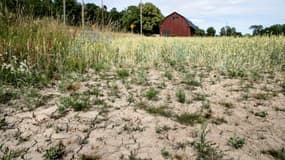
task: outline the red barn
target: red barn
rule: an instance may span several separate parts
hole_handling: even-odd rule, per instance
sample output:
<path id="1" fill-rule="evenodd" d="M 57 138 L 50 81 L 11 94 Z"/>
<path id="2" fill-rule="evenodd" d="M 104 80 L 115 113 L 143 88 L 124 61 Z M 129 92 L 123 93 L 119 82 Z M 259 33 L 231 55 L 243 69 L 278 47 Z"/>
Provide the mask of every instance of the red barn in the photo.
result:
<path id="1" fill-rule="evenodd" d="M 162 22 L 160 26 L 160 35 L 163 36 L 193 36 L 195 31 L 197 27 L 189 20 L 183 16 L 176 12 L 173 12 L 173 13 L 167 16 Z"/>

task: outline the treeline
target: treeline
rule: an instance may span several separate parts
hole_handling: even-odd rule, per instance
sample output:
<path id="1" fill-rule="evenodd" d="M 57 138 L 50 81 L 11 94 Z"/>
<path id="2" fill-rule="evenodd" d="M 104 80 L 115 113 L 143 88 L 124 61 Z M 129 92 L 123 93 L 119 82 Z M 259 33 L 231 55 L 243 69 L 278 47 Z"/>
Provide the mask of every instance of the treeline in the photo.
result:
<path id="1" fill-rule="evenodd" d="M 261 25 L 253 25 L 248 28 L 252 30 L 252 35 L 246 34 L 247 35 L 242 35 L 242 33 L 241 32 L 237 32 L 235 27 L 227 26 L 222 27 L 220 30 L 220 36 L 271 36 L 271 35 L 284 36 L 285 34 L 285 24 L 275 24 L 269 27 L 264 27 Z M 199 28 L 195 31 L 195 35 L 198 36 L 217 36 L 216 31 L 214 27 L 210 27 L 205 30 Z"/>
<path id="2" fill-rule="evenodd" d="M 118 31 L 131 31 L 130 25 L 133 24 L 134 25 L 133 32 L 137 33 L 140 31 L 140 27 L 139 23 L 140 13 L 139 6 L 129 6 L 126 10 L 119 11 L 115 8 L 113 8 L 108 11 L 107 6 L 98 6 L 93 3 L 88 3 L 84 5 L 84 17 L 86 25 L 94 25 L 100 27 L 108 26 Z M 52 17 L 58 19 L 63 19 L 63 0 L 1 0 L 0 4 L 2 8 L 10 13 L 15 13 L 16 15 L 27 16 L 31 16 L 35 18 Z M 143 25 L 143 32 L 146 34 L 152 34 L 159 33 L 159 24 L 164 18 L 160 10 L 156 6 L 151 3 L 142 3 Z M 82 4 L 77 2 L 76 0 L 66 0 L 66 22 L 70 25 L 81 25 L 82 21 Z"/>
<path id="3" fill-rule="evenodd" d="M 237 32 L 235 27 L 227 26 L 225 26 L 220 29 L 220 36 L 242 36 L 242 33 L 241 32 Z M 197 29 L 195 32 L 195 35 L 198 36 L 214 36 L 218 35 L 216 34 L 217 32 L 215 28 L 213 27 L 208 27 L 206 30 L 206 31 L 202 29 L 198 28 Z"/>
<path id="4" fill-rule="evenodd" d="M 263 25 L 254 25 L 250 26 L 250 29 L 254 30 L 253 31 L 252 35 L 260 35 L 258 36 L 267 35 L 285 35 L 285 24 L 277 24 L 273 25 L 269 27 L 263 27 Z"/>

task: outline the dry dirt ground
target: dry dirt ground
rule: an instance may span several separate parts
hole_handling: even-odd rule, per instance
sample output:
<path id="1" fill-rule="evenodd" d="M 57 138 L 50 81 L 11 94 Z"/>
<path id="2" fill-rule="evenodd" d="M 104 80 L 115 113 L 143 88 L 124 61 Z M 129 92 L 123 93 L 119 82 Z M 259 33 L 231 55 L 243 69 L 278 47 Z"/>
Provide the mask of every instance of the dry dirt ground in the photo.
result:
<path id="1" fill-rule="evenodd" d="M 68 159 L 139 160 L 150 159 L 154 160 L 173 159 L 181 160 L 202 159 L 262 160 L 279 159 L 284 159 L 285 131 L 285 102 L 284 89 L 279 85 L 285 81 L 278 75 L 272 76 L 265 74 L 256 78 L 236 78 L 223 75 L 216 71 L 203 68 L 197 68 L 184 72 L 168 69 L 167 71 L 155 69 L 111 70 L 107 72 L 94 73 L 91 69 L 83 76 L 66 77 L 67 81 L 56 81 L 48 87 L 39 89 L 32 88 L 16 89 L 9 86 L 2 88 L 2 101 L 0 105 L 0 154 L 1 159 L 29 159 L 33 160 L 48 159 Z"/>

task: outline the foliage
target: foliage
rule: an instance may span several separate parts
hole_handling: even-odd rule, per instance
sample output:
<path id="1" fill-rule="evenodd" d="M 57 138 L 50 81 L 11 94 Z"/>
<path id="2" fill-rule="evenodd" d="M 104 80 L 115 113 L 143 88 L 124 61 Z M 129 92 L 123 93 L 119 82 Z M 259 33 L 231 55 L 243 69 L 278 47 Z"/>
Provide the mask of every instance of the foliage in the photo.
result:
<path id="1" fill-rule="evenodd" d="M 150 89 L 146 91 L 145 96 L 146 96 L 148 100 L 153 100 L 157 99 L 157 94 L 158 96 L 159 91 L 154 88 L 150 88 Z"/>
<path id="2" fill-rule="evenodd" d="M 272 158 L 273 156 L 275 160 L 284 160 L 285 158 L 285 147 L 280 148 L 282 149 L 277 149 L 265 150 L 261 152 L 264 154 L 268 154 L 272 156 Z"/>
<path id="3" fill-rule="evenodd" d="M 176 93 L 176 95 L 178 102 L 183 103 L 185 103 L 186 99 L 186 96 L 184 90 L 179 89 Z"/>
<path id="4" fill-rule="evenodd" d="M 241 32 L 237 32 L 235 27 L 225 26 L 221 28 L 220 33 L 221 36 L 242 36 Z"/>
<path id="5" fill-rule="evenodd" d="M 64 145 L 60 143 L 60 144 L 57 145 L 49 148 L 50 149 L 47 149 L 44 155 L 43 155 L 46 160 L 57 160 L 62 159 L 63 155 L 64 157 L 64 151 L 65 153 L 64 149 L 65 149 Z"/>
<path id="6" fill-rule="evenodd" d="M 187 125 L 193 125 L 197 123 L 202 123 L 206 121 L 206 120 L 201 114 L 193 113 L 182 113 L 184 114 L 178 115 L 177 114 L 176 119 L 179 123 Z"/>
<path id="7" fill-rule="evenodd" d="M 207 30 L 207 36 L 215 36 L 216 32 L 215 28 L 213 27 L 209 27 Z"/>
<path id="8" fill-rule="evenodd" d="M 195 149 L 196 149 L 198 153 L 197 160 L 215 160 L 222 159 L 224 155 L 218 148 L 215 144 L 211 142 L 206 140 L 206 136 L 208 132 L 206 128 L 208 126 L 204 125 L 202 127 L 202 131 L 200 135 L 200 138 L 198 142 L 194 142 L 193 144 Z"/>
<path id="9" fill-rule="evenodd" d="M 237 136 L 233 136 L 235 137 L 230 137 L 229 141 L 228 139 L 228 144 L 236 149 L 242 148 L 245 143 L 245 139 Z"/>
<path id="10" fill-rule="evenodd" d="M 61 98 L 61 104 L 63 105 L 63 109 L 61 106 L 60 111 L 65 111 L 64 108 L 70 107 L 74 109 L 74 111 L 84 111 L 90 108 L 91 106 L 89 100 L 89 96 L 76 94 L 74 94 L 69 97 L 65 97 Z"/>
<path id="11" fill-rule="evenodd" d="M 276 35 L 285 35 L 285 24 L 275 24 L 265 28 L 261 25 L 251 25 L 249 29 L 252 29 L 253 31 L 252 35 L 256 36 L 257 35 L 261 36 L 264 35 L 269 35 L 267 36 Z"/>

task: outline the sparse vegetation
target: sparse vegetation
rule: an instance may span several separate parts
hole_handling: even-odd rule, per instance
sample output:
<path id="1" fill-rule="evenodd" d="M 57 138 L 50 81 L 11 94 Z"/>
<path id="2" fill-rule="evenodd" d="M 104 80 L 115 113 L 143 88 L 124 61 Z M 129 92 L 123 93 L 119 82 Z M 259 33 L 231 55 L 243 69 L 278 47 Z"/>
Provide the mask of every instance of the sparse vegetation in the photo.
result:
<path id="1" fill-rule="evenodd" d="M 195 113 L 184 113 L 180 115 L 178 115 L 177 114 L 176 119 L 179 123 L 187 125 L 193 125 L 197 123 L 202 123 L 206 121 L 206 120 L 201 114 Z"/>
<path id="2" fill-rule="evenodd" d="M 145 93 L 145 97 L 146 96 L 148 100 L 156 100 L 158 97 L 157 96 L 159 92 L 159 91 L 154 88 L 152 88 L 148 89 Z"/>
<path id="3" fill-rule="evenodd" d="M 82 95 L 76 94 L 74 94 L 69 97 L 62 97 L 60 101 L 63 106 L 60 107 L 61 112 L 62 112 L 66 109 L 65 108 L 71 107 L 74 111 L 84 111 L 88 110 L 91 106 L 90 107 L 89 96 Z"/>
<path id="4" fill-rule="evenodd" d="M 47 160 L 58 160 L 63 158 L 65 151 L 64 152 L 65 147 L 60 143 L 58 145 L 51 147 L 45 151 L 44 158 Z"/>
<path id="5" fill-rule="evenodd" d="M 128 77 L 129 75 L 129 74 L 128 70 L 124 69 L 120 69 L 122 70 L 117 70 L 117 76 L 118 74 L 119 78 L 124 79 Z"/>
<path id="6" fill-rule="evenodd" d="M 164 74 L 164 75 L 168 80 L 172 80 L 173 76 L 171 72 L 170 71 L 166 71 Z"/>
<path id="7" fill-rule="evenodd" d="M 186 99 L 186 97 L 185 92 L 181 89 L 179 89 L 176 93 L 176 95 L 178 102 L 183 103 L 185 103 Z"/>
<path id="8" fill-rule="evenodd" d="M 242 148 L 245 143 L 245 138 L 244 138 L 237 136 L 233 136 L 235 137 L 230 137 L 229 141 L 228 139 L 228 144 L 234 148 L 237 149 Z"/>
<path id="9" fill-rule="evenodd" d="M 262 111 L 260 112 L 253 113 L 255 114 L 253 115 L 264 118 L 269 114 L 267 112 Z"/>
<path id="10" fill-rule="evenodd" d="M 195 149 L 198 153 L 197 158 L 195 159 L 200 160 L 215 160 L 222 159 L 224 155 L 218 148 L 215 144 L 211 142 L 206 140 L 206 137 L 208 132 L 206 128 L 206 125 L 203 125 L 202 128 L 202 130 L 200 134 L 200 138 L 199 141 L 192 142 Z"/>
<path id="11" fill-rule="evenodd" d="M 265 150 L 261 151 L 262 154 L 267 154 L 271 156 L 276 160 L 284 160 L 285 158 L 285 149 L 283 146 L 281 149 L 277 149 Z"/>

